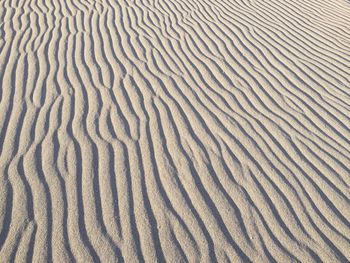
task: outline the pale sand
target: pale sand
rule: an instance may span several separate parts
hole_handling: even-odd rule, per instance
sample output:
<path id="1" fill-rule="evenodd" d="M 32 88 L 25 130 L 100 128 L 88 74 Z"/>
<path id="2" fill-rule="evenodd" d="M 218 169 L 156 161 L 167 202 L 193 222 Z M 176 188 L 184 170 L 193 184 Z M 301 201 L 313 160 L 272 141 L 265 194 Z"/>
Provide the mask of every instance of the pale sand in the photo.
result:
<path id="1" fill-rule="evenodd" d="M 0 0 L 0 262 L 122 262 L 275 262 L 347 262 L 350 258 L 350 2 L 343 0 L 90 0 Z"/>

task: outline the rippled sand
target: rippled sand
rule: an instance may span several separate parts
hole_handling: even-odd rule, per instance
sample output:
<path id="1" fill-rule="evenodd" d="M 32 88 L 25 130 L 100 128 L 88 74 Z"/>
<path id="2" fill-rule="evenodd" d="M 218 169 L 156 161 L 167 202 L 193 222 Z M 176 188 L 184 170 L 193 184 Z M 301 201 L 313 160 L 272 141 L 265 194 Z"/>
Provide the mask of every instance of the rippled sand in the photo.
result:
<path id="1" fill-rule="evenodd" d="M 0 0 L 0 262 L 123 262 L 251 262 L 348 262 L 350 257 L 350 2 L 345 0 L 107 0 Z"/>

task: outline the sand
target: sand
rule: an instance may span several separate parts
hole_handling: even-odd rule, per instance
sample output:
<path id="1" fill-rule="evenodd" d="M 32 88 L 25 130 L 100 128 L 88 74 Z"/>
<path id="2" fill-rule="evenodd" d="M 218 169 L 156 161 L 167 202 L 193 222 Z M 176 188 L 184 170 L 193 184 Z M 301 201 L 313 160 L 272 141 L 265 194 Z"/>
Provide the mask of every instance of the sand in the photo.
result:
<path id="1" fill-rule="evenodd" d="M 348 262 L 350 257 L 350 2 L 345 0 L 107 0 L 0 0 L 0 262 L 305 262 Z"/>

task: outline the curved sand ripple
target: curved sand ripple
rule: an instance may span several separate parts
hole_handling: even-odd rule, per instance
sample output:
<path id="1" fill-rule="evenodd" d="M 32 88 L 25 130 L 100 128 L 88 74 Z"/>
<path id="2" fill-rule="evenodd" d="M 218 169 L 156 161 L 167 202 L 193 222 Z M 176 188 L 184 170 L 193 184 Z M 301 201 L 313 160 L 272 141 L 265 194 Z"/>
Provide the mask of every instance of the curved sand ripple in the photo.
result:
<path id="1" fill-rule="evenodd" d="M 348 262 L 350 256 L 350 25 L 350 2 L 345 0 L 322 1 L 238 0 L 100 0 L 63 0 L 0 0 L 0 257 L 2 262 L 14 261 L 99 262 L 128 261 L 169 262 L 256 261 Z"/>

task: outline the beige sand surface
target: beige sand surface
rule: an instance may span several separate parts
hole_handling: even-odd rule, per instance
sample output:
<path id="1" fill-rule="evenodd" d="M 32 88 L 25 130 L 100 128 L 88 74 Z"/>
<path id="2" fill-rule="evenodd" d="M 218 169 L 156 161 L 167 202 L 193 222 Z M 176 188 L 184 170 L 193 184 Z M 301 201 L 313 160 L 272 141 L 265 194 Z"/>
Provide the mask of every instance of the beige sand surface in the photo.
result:
<path id="1" fill-rule="evenodd" d="M 350 0 L 47 0 L 0 0 L 0 262 L 305 262 L 348 262 L 350 258 Z"/>

